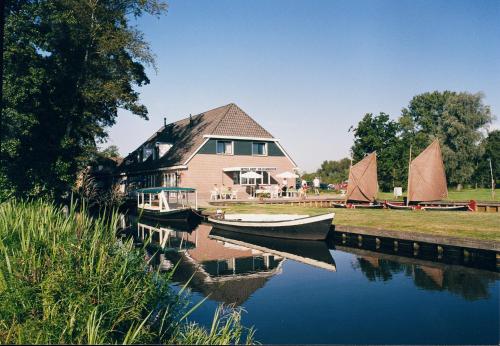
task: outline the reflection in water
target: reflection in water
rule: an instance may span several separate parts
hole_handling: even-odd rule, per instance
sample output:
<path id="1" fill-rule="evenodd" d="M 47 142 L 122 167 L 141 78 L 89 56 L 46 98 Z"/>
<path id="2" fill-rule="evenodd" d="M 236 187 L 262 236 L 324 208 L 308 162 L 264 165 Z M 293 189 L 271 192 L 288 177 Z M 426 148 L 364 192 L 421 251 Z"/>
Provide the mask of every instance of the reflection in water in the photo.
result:
<path id="1" fill-rule="evenodd" d="M 345 251 L 357 254 L 357 262 L 355 267 L 359 268 L 364 275 L 371 281 L 385 281 L 392 280 L 394 275 L 402 274 L 412 279 L 416 287 L 426 290 L 439 291 L 448 291 L 461 296 L 467 300 L 475 300 L 489 298 L 490 294 L 489 286 L 499 279 L 498 273 L 487 271 L 483 271 L 464 267 L 431 262 L 425 264 L 421 261 L 408 258 L 381 254 L 364 250 L 352 249 L 340 247 Z M 363 254 L 358 254 L 361 250 Z"/>
<path id="2" fill-rule="evenodd" d="M 263 287 L 271 277 L 282 272 L 284 262 L 288 259 L 332 272 L 336 272 L 336 264 L 326 243 L 318 241 L 305 241 L 271 238 L 247 235 L 214 229 L 209 224 L 163 223 L 143 219 L 139 221 L 133 218 L 128 218 L 132 225 L 133 235 L 139 242 L 151 236 L 152 245 L 150 263 L 164 270 L 170 270 L 178 262 L 178 268 L 172 277 L 179 282 L 189 282 L 190 288 L 216 301 L 241 305 L 254 293 Z M 412 280 L 415 286 L 424 290 L 439 291 L 449 291 L 468 300 L 484 299 L 490 296 L 489 286 L 499 279 L 498 273 L 404 256 L 383 253 L 352 247 L 330 244 L 331 248 L 355 255 L 354 270 L 359 271 L 370 281 L 392 281 L 399 274 Z"/>
<path id="3" fill-rule="evenodd" d="M 423 246 L 416 256 L 410 244 L 405 252 L 402 241 L 397 251 L 377 245 L 364 238 L 361 247 L 356 238 L 354 242 L 340 240 L 333 242 L 296 241 L 244 235 L 217 230 L 206 224 L 161 223 L 129 219 L 123 222 L 129 225 L 128 234 L 141 244 L 146 238 L 153 241 L 146 246 L 149 262 L 155 269 L 170 270 L 177 265 L 172 277 L 176 283 L 189 283 L 193 305 L 208 296 L 207 300 L 190 316 L 193 320 L 210 328 L 214 310 L 218 302 L 233 303 L 244 307 L 247 312 L 243 316 L 245 325 L 255 326 L 257 339 L 264 343 L 399 343 L 403 344 L 498 343 L 498 304 L 499 274 L 489 267 L 480 266 L 479 256 L 471 254 L 467 262 L 453 257 L 453 249 L 445 249 L 443 256 L 437 258 Z"/>

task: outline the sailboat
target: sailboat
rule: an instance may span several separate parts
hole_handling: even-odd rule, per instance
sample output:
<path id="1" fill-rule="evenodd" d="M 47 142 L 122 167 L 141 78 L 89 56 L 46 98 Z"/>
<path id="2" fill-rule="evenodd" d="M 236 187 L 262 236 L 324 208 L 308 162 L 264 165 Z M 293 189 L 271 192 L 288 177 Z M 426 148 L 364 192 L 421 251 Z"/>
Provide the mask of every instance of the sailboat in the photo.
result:
<path id="1" fill-rule="evenodd" d="M 347 193 L 346 192 L 345 203 L 341 204 L 334 204 L 335 207 L 362 208 L 383 208 L 383 205 L 376 203 L 376 199 L 378 192 L 377 167 L 376 152 L 373 152 L 354 165 L 351 164 L 349 173 Z"/>
<path id="2" fill-rule="evenodd" d="M 439 201 L 448 197 L 446 176 L 439 141 L 436 139 L 421 153 L 413 160 L 411 160 L 411 147 L 410 150 L 410 159 L 408 179 L 407 197 L 406 204 L 385 203 L 388 208 L 395 209 L 412 209 L 435 210 L 468 210 L 468 205 L 450 206 L 425 206 L 421 207 L 418 203 L 427 202 Z"/>

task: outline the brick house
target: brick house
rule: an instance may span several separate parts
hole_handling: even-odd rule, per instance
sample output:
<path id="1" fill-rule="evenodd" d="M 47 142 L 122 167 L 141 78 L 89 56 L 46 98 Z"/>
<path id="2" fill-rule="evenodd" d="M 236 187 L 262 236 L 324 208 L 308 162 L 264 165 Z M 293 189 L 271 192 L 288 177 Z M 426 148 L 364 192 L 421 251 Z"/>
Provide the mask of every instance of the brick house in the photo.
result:
<path id="1" fill-rule="evenodd" d="M 119 168 L 124 190 L 128 192 L 140 187 L 161 186 L 175 186 L 196 188 L 200 199 L 207 200 L 215 184 L 238 191 L 238 199 L 247 197 L 252 186 L 277 184 L 283 181 L 275 176 L 286 171 L 292 172 L 297 169 L 297 165 L 281 145 L 279 141 L 236 105 L 232 103 L 178 121 L 170 124 L 166 124 L 124 159 Z M 241 175 L 249 171 L 255 171 L 262 176 L 257 179 L 246 179 Z M 287 185 L 295 185 L 294 180 L 289 180 Z"/>

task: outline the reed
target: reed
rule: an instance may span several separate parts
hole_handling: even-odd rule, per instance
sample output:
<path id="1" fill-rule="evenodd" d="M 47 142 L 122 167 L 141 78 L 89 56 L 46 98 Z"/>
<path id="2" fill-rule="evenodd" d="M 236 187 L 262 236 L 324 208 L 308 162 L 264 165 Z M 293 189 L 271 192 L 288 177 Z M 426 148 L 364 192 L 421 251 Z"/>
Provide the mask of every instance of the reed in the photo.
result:
<path id="1" fill-rule="evenodd" d="M 196 335 L 207 333 L 203 328 L 186 322 L 184 318 L 187 302 L 183 297 L 170 289 L 170 274 L 163 274 L 151 269 L 145 261 L 144 249 L 134 247 L 132 240 L 118 240 L 115 236 L 119 216 L 112 211 L 100 217 L 91 217 L 85 210 L 72 205 L 67 212 L 44 201 L 11 201 L 0 204 L 0 343 L 98 343 L 185 343 Z M 243 328 L 240 324 L 239 311 L 233 310 L 229 315 L 230 326 L 219 324 L 216 332 L 207 334 L 214 343 L 238 342 Z M 221 318 L 219 309 L 214 317 L 218 322 Z"/>

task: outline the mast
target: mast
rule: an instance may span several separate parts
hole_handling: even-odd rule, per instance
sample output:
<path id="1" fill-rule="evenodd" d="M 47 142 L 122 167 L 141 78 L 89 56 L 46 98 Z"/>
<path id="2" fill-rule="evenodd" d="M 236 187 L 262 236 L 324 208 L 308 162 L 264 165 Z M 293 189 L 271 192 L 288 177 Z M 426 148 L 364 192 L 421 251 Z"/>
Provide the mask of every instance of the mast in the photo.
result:
<path id="1" fill-rule="evenodd" d="M 490 157 L 489 159 L 489 163 L 491 179 L 491 194 L 493 201 L 495 197 L 495 180 L 493 176 L 492 166 L 492 162 Z"/>
<path id="2" fill-rule="evenodd" d="M 406 203 L 407 207 L 409 205 L 410 189 L 410 181 L 411 165 L 412 149 L 412 145 L 410 144 L 409 160 L 408 169 L 407 186 L 407 196 Z"/>
<path id="3" fill-rule="evenodd" d="M 351 183 L 349 179 L 351 175 L 352 166 L 353 160 L 352 156 L 353 156 L 351 151 L 350 164 L 350 165 L 348 177 L 348 184 L 346 192 L 345 204 L 347 204 L 348 196 L 348 188 L 350 183 Z"/>

